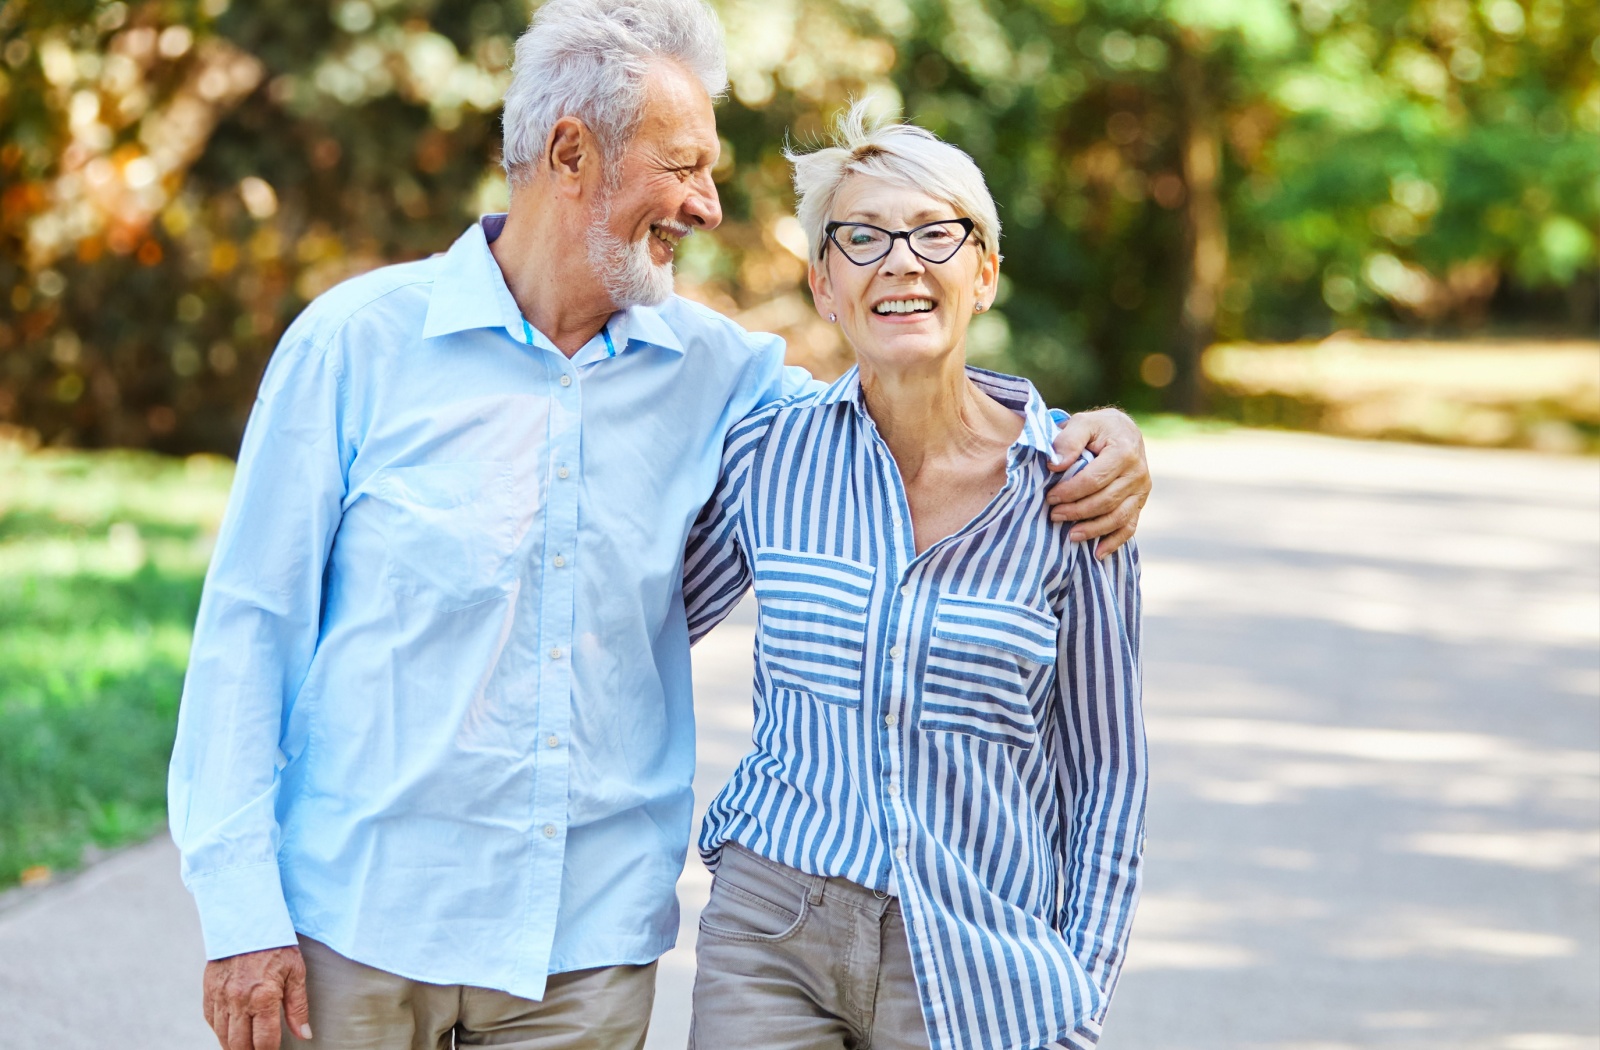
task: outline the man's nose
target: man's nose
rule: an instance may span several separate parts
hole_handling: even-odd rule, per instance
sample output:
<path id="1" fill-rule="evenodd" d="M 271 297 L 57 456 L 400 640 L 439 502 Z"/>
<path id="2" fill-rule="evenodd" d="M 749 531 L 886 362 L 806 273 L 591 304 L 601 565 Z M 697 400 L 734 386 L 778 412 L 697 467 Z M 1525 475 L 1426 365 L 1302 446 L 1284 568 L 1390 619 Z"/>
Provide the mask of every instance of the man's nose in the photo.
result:
<path id="1" fill-rule="evenodd" d="M 722 212 L 715 184 L 709 172 L 705 172 L 696 181 L 682 208 L 690 219 L 691 224 L 704 231 L 708 231 L 718 226 L 722 220 Z"/>

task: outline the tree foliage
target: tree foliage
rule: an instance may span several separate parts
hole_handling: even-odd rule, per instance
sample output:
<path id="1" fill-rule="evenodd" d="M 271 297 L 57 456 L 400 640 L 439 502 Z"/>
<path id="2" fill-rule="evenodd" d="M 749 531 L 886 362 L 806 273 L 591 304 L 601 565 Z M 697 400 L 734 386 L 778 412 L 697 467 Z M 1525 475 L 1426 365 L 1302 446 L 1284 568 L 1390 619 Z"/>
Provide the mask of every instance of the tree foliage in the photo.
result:
<path id="1" fill-rule="evenodd" d="M 732 95 L 719 114 L 726 159 L 717 174 L 729 220 L 715 237 L 691 239 L 681 266 L 694 293 L 756 326 L 779 329 L 819 371 L 843 365 L 830 330 L 808 318 L 782 142 L 811 142 L 850 96 L 867 94 L 968 149 L 987 173 L 1006 227 L 1003 301 L 973 330 L 973 358 L 1029 373 L 1057 403 L 1200 404 L 1193 362 L 1213 338 L 1285 338 L 1349 327 L 1384 331 L 1517 325 L 1593 330 L 1600 192 L 1600 7 L 1543 0 L 719 0 L 728 33 Z M 521 0 L 338 0 L 330 5 L 270 0 L 12 0 L 0 10 L 0 415 L 63 443 L 233 450 L 262 365 L 283 325 L 312 297 L 346 275 L 443 249 L 472 217 L 505 203 L 497 165 L 498 103 L 513 40 L 529 16 Z"/>

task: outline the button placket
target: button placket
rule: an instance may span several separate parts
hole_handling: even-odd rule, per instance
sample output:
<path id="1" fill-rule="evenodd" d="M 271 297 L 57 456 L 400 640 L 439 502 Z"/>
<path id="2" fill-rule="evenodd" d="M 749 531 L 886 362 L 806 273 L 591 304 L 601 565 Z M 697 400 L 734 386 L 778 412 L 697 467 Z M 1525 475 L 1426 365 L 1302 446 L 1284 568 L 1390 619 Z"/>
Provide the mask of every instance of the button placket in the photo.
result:
<path id="1" fill-rule="evenodd" d="M 531 814 L 531 839 L 549 846 L 537 852 L 537 884 L 560 883 L 567 823 L 571 749 L 561 746 L 569 737 L 573 683 L 572 678 L 573 613 L 576 599 L 576 573 L 549 572 L 531 601 L 540 625 L 538 641 L 546 659 L 539 661 L 533 719 L 523 743 L 535 768 Z M 552 351 L 547 360 L 557 387 L 550 416 L 546 476 L 563 481 L 573 477 L 580 457 L 583 400 L 581 384 L 574 384 L 569 363 Z M 581 486 L 558 484 L 548 486 L 545 535 L 529 553 L 534 562 L 562 569 L 577 549 Z M 536 907 L 534 922 L 551 921 Z"/>

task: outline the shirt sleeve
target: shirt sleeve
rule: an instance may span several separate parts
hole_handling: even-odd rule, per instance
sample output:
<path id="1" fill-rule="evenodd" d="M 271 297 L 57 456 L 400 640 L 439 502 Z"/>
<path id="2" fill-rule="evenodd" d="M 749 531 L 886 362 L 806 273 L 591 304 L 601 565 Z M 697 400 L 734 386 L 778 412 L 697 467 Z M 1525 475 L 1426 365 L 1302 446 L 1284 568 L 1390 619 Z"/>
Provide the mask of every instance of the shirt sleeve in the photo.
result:
<path id="1" fill-rule="evenodd" d="M 751 332 L 735 327 L 750 350 L 755 368 L 754 398 L 749 403 L 752 409 L 800 396 L 819 393 L 827 389 L 827 384 L 815 378 L 804 368 L 784 364 L 785 344 L 781 338 L 769 333 Z"/>
<path id="2" fill-rule="evenodd" d="M 352 448 L 343 438 L 344 411 L 340 376 L 327 351 L 292 341 L 292 328 L 268 367 L 243 440 L 236 476 L 205 582 L 182 699 L 168 785 L 170 829 L 182 855 L 182 875 L 197 904 L 209 959 L 297 943 L 276 863 L 279 833 L 275 812 L 279 773 L 287 761 L 279 748 L 283 729 L 310 664 L 319 632 L 324 568 L 340 518 Z"/>
<path id="3" fill-rule="evenodd" d="M 684 593 L 691 643 L 697 642 L 733 610 L 753 581 L 747 552 L 750 544 L 744 533 L 746 508 L 754 466 L 761 446 L 783 402 L 775 402 L 750 414 L 731 430 L 726 441 L 717 488 L 692 527 L 686 545 L 684 568 Z"/>
<path id="4" fill-rule="evenodd" d="M 1138 896 L 1142 864 L 1147 768 L 1141 697 L 1139 555 L 1132 541 L 1101 562 L 1087 543 L 1076 549 L 1058 642 L 1056 718 L 1060 746 L 1055 756 L 1058 782 L 1068 810 L 1059 847 L 1065 893 L 1058 925 L 1099 994 L 1099 1008 L 1063 1045 L 1082 1048 L 1095 1045 L 1123 962 Z"/>

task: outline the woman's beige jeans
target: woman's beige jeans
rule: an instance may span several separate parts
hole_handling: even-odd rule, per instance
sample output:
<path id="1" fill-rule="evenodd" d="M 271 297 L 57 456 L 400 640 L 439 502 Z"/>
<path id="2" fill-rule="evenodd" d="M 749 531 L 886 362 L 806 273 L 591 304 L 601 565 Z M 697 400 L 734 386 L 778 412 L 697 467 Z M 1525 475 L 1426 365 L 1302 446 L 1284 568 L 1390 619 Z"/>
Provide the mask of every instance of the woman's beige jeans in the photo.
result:
<path id="1" fill-rule="evenodd" d="M 925 1050 L 929 1046 L 905 926 L 897 900 L 845 880 L 810 876 L 730 844 L 724 847 L 709 903 L 701 916 L 690 1050 Z"/>

